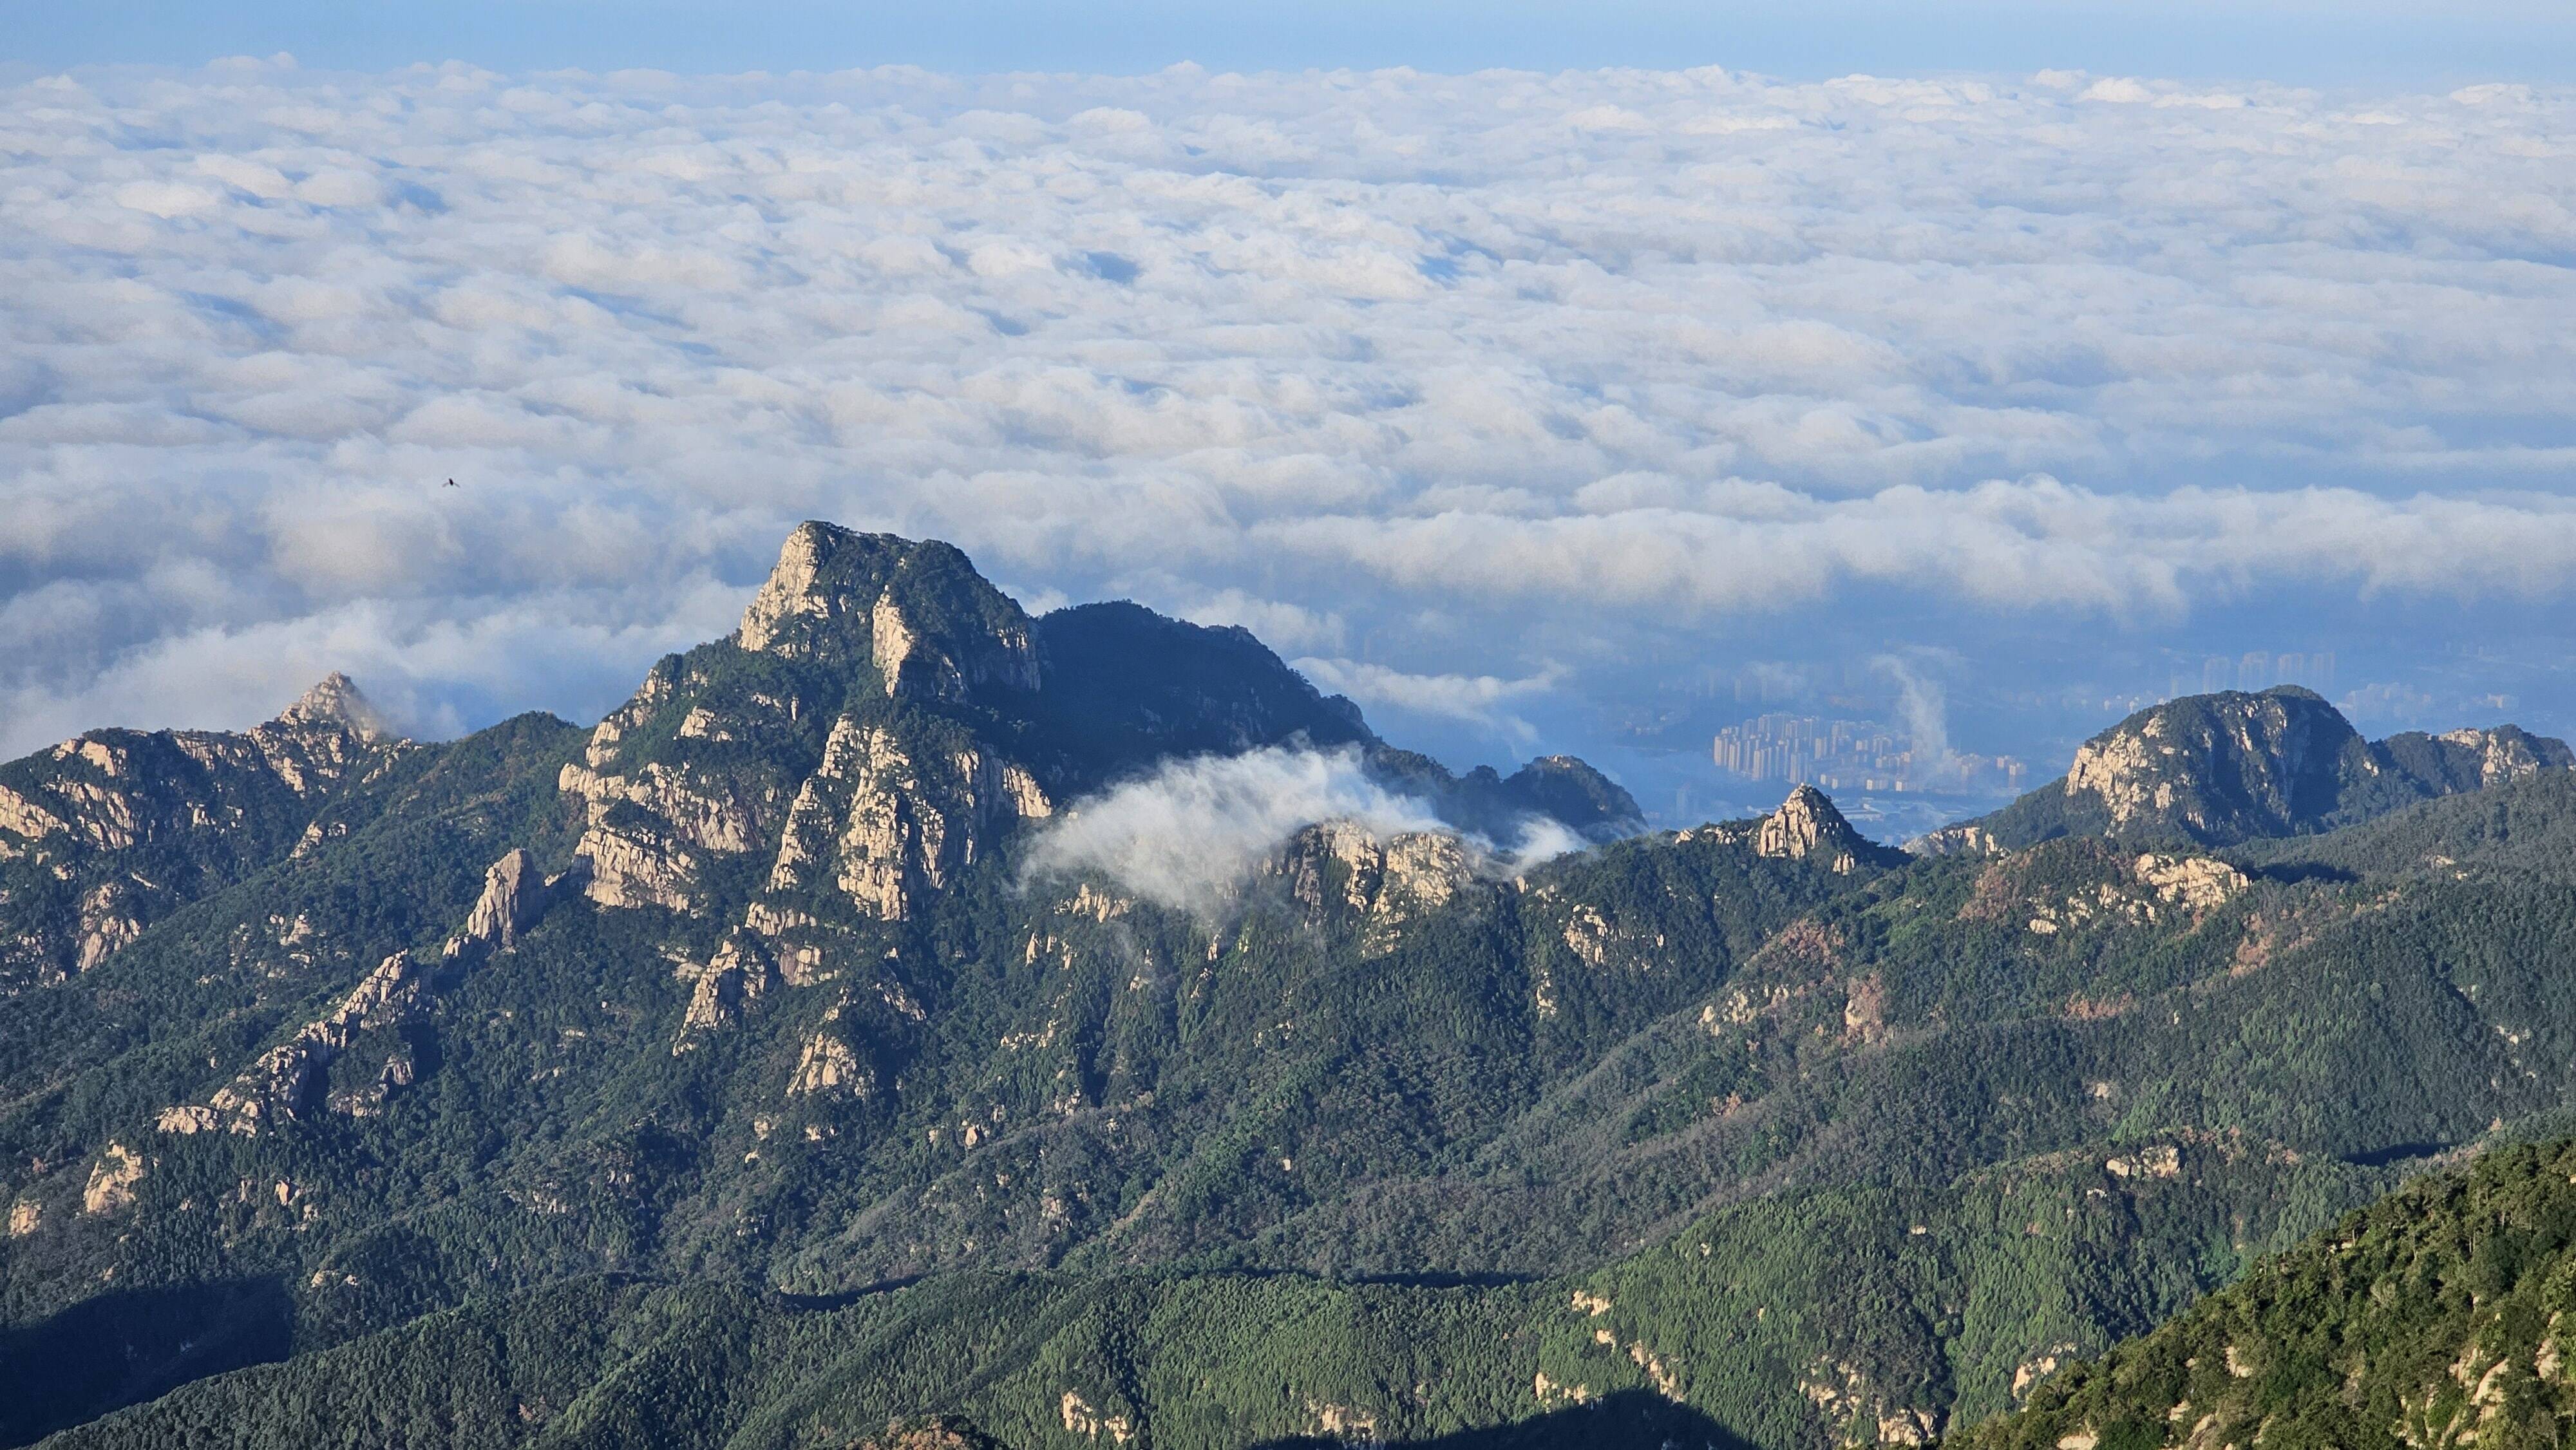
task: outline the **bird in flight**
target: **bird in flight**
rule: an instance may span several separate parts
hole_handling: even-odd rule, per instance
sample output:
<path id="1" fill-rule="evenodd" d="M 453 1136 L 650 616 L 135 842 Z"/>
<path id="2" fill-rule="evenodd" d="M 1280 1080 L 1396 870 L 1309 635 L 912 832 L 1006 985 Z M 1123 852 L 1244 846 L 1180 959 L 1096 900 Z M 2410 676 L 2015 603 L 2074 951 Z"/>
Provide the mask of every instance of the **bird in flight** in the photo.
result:
<path id="1" fill-rule="evenodd" d="M 445 487 L 453 488 L 458 486 L 454 479 L 450 478 L 445 482 Z"/>

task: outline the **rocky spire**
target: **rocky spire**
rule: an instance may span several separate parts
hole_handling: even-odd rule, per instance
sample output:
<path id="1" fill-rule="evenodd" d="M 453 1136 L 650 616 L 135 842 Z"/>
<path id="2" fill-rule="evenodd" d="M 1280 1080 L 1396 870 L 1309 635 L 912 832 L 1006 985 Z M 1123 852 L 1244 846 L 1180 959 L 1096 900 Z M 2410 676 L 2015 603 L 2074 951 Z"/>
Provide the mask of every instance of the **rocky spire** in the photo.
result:
<path id="1" fill-rule="evenodd" d="M 343 730 L 371 744 L 391 733 L 383 717 L 347 675 L 334 670 L 280 714 L 277 724 Z"/>

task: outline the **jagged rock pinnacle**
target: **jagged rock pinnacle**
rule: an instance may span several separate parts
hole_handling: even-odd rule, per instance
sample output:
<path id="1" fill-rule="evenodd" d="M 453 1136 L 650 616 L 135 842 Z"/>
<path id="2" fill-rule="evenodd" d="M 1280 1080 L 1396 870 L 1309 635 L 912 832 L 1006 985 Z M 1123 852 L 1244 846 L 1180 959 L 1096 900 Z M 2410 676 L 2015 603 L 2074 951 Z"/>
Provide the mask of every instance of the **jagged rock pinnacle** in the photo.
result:
<path id="1" fill-rule="evenodd" d="M 391 733 L 383 717 L 345 673 L 333 671 L 279 715 L 279 723 L 344 729 L 365 741 L 373 742 Z"/>

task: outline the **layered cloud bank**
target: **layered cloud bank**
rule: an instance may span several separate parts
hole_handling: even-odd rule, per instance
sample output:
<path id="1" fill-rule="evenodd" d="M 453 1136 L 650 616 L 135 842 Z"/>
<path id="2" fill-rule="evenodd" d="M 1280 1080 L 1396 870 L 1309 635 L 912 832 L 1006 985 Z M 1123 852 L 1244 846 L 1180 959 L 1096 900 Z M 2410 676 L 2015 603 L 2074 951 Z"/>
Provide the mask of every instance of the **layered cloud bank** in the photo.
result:
<path id="1" fill-rule="evenodd" d="M 2494 86 L 2432 96 L 2214 92 L 2100 76 L 1782 85 L 1727 73 L 1075 77 L 494 75 L 456 66 L 354 78 L 246 62 L 185 74 L 101 71 L 0 94 L 0 756 L 106 721 L 244 723 L 339 666 L 430 731 L 533 706 L 595 714 L 659 651 L 723 632 L 790 524 L 807 515 L 954 539 L 1032 603 L 1113 593 L 1255 630 L 1365 702 L 1527 734 L 1514 711 L 1566 677 L 1552 637 L 1614 638 L 1628 621 L 1733 619 L 1881 587 L 1977 611 L 2175 612 L 2264 583 L 2472 598 L 2562 598 L 2576 558 L 2576 95 Z"/>

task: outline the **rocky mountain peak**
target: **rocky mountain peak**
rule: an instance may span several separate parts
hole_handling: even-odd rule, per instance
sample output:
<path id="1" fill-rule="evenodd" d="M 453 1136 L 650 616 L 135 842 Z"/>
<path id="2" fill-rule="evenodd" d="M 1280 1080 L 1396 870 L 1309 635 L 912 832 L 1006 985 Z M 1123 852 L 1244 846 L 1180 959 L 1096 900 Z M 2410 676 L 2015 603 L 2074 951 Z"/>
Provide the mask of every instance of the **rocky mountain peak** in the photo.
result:
<path id="1" fill-rule="evenodd" d="M 346 674 L 334 670 L 283 711 L 275 722 L 287 726 L 344 731 L 369 744 L 388 738 L 392 734 L 381 713 Z"/>
<path id="2" fill-rule="evenodd" d="M 2566 769 L 2576 765 L 2576 756 L 2563 741 L 2533 734 L 2509 724 L 2490 728 L 2461 728 L 2429 736 L 2413 733 L 2391 737 L 2379 747 L 2393 765 L 2442 784 L 2449 791 L 2486 788 L 2549 769 Z"/>
<path id="3" fill-rule="evenodd" d="M 1026 692 L 1038 688 L 1039 674 L 1030 621 L 1017 604 L 981 577 L 961 550 L 940 541 L 916 542 L 885 534 L 865 534 L 810 520 L 790 533 L 775 568 L 745 613 L 735 641 L 745 650 L 830 663 L 866 663 L 876 672 L 886 693 L 961 701 L 996 687 Z"/>
<path id="4" fill-rule="evenodd" d="M 2509 725 L 2431 735 L 2413 731 L 2370 743 L 2324 698 L 2304 688 L 2284 686 L 2253 693 L 2232 691 L 2174 699 L 2138 712 L 2079 746 L 2066 776 L 1979 820 L 1943 829 L 1915 843 L 1924 853 L 1992 854 L 2068 834 L 2215 845 L 2328 831 L 2433 797 L 2481 789 L 2533 773 L 2576 766 L 2568 745 Z"/>
<path id="5" fill-rule="evenodd" d="M 1860 835 L 1824 793 L 1811 785 L 1799 784 L 1780 807 L 1761 821 L 1754 837 L 1755 854 L 1774 858 L 1815 861 L 1838 873 L 1847 873 L 1866 863 L 1874 863 L 1888 851 Z"/>
<path id="6" fill-rule="evenodd" d="M 2099 808 L 2115 832 L 2151 821 L 2167 821 L 2190 834 L 2287 834 L 2295 821 L 2331 811 L 2344 772 L 2368 769 L 2364 742 L 2339 712 L 2314 692 L 2287 686 L 2252 694 L 2232 691 L 2171 701 L 2132 716 L 2079 748 L 2064 783 L 2065 794 Z"/>
<path id="7" fill-rule="evenodd" d="M 1270 869 L 1286 879 L 1292 899 L 1317 915 L 1347 909 L 1360 924 L 1363 956 L 1381 956 L 1395 948 L 1408 923 L 1447 904 L 1470 886 L 1476 875 L 1476 861 L 1464 841 L 1448 831 L 1408 831 L 1383 834 L 1356 820 L 1329 820 L 1304 828 L 1289 840 Z"/>
<path id="8" fill-rule="evenodd" d="M 785 541 L 777 563 L 744 615 L 736 638 L 743 650 L 793 655 L 814 652 L 823 641 L 842 634 L 853 605 L 864 610 L 871 600 L 839 587 L 840 577 L 855 571 L 881 574 L 889 561 L 883 557 L 904 543 L 881 535 L 863 535 L 812 520 L 799 525 Z"/>

